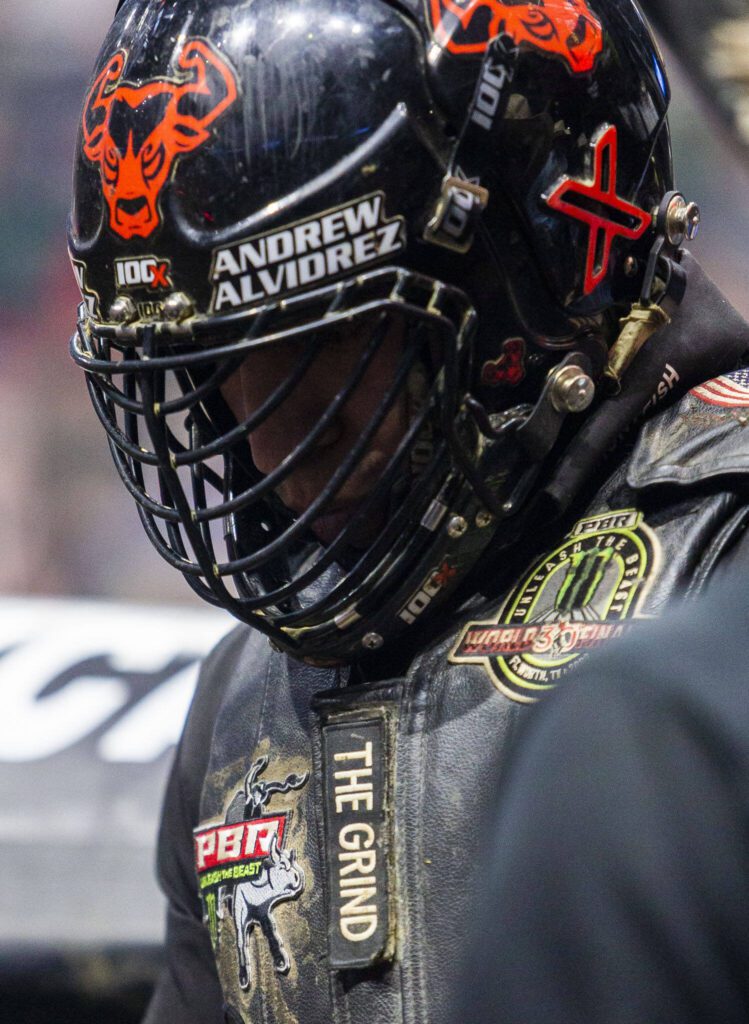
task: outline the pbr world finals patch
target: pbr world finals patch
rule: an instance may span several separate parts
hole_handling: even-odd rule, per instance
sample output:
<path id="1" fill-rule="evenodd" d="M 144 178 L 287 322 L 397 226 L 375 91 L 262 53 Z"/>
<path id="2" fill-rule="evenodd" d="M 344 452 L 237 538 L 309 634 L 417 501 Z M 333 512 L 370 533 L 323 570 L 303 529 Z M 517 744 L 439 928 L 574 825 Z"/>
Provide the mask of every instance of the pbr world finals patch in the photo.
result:
<path id="1" fill-rule="evenodd" d="M 482 664 L 499 690 L 515 702 L 533 703 L 556 685 L 583 654 L 623 635 L 633 620 L 646 617 L 642 611 L 644 600 L 658 570 L 659 550 L 658 540 L 637 510 L 624 510 L 579 520 L 560 546 L 540 560 L 508 597 L 497 616 L 489 621 L 468 622 L 448 659 L 454 664 Z"/>

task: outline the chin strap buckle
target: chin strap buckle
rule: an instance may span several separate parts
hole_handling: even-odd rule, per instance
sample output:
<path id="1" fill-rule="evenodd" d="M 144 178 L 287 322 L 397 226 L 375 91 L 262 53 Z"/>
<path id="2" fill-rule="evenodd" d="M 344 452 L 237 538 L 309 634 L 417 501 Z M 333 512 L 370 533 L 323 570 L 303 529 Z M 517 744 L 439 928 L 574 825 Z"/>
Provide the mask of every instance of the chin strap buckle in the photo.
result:
<path id="1" fill-rule="evenodd" d="M 572 352 L 565 357 L 549 374 L 538 401 L 529 416 L 516 432 L 518 442 L 531 462 L 538 463 L 547 456 L 555 444 L 568 415 L 587 411 L 595 397 L 595 385 L 591 375 L 591 366 L 589 358 L 581 352 Z"/>

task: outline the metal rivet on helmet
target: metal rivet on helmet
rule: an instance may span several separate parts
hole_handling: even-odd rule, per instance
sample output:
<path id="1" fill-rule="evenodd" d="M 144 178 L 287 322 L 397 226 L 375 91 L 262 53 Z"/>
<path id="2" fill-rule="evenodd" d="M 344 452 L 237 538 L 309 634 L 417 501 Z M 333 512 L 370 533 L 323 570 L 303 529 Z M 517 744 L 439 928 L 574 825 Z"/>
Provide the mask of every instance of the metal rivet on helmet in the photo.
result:
<path id="1" fill-rule="evenodd" d="M 376 650 L 382 647 L 384 642 L 383 637 L 377 633 L 372 632 L 365 635 L 362 639 L 362 646 L 366 649 L 371 651 Z"/>
<path id="2" fill-rule="evenodd" d="M 554 373 L 551 393 L 551 398 L 554 408 L 559 412 L 576 413 L 584 411 L 591 405 L 595 395 L 595 385 L 591 377 L 579 367 L 574 365 L 567 365 Z"/>
<path id="3" fill-rule="evenodd" d="M 637 259 L 630 255 L 625 260 L 623 266 L 624 272 L 627 277 L 635 277 L 639 268 L 639 264 Z"/>
<path id="4" fill-rule="evenodd" d="M 683 195 L 677 193 L 671 201 L 666 212 L 666 228 L 667 238 L 670 244 L 678 246 L 686 240 L 693 240 L 698 233 L 701 217 L 700 210 L 697 204 L 687 202 Z"/>
<path id="5" fill-rule="evenodd" d="M 462 537 L 468 529 L 468 522 L 461 516 L 454 516 L 449 521 L 447 530 L 448 536 L 454 539 Z"/>
<path id="6" fill-rule="evenodd" d="M 133 300 L 128 296 L 118 296 L 111 304 L 109 312 L 109 317 L 112 322 L 122 324 L 130 323 L 137 318 L 137 311 Z"/>
<path id="7" fill-rule="evenodd" d="M 164 302 L 164 315 L 166 319 L 175 322 L 181 321 L 192 315 L 194 311 L 194 306 L 192 301 L 184 292 L 174 292 L 167 297 Z"/>

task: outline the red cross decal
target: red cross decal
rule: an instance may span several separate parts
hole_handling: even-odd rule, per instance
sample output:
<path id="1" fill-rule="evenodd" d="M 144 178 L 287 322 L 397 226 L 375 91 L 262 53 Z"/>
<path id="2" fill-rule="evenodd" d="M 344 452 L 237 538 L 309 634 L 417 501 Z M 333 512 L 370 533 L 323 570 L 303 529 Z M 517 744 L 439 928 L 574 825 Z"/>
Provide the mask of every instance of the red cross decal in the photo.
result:
<path id="1" fill-rule="evenodd" d="M 588 225 L 589 233 L 585 275 L 584 293 L 588 295 L 603 281 L 607 274 L 613 241 L 618 236 L 634 241 L 640 238 L 651 223 L 651 215 L 616 195 L 618 158 L 618 134 L 615 126 L 606 126 L 592 140 L 593 162 L 593 181 L 576 180 L 564 175 L 543 199 L 553 209 Z"/>

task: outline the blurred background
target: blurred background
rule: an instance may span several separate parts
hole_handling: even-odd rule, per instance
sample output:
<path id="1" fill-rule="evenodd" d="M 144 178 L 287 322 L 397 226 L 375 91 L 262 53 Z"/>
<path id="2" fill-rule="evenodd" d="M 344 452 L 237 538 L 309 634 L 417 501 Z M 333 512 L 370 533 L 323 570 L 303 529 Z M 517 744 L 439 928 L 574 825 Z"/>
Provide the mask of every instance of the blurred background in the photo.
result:
<path id="1" fill-rule="evenodd" d="M 203 606 L 175 572 L 155 557 L 112 465 L 81 376 L 66 352 L 79 298 L 66 251 L 65 232 L 77 123 L 88 78 L 117 0 L 0 0 L 0 420 L 3 424 L 0 481 L 0 997 L 0 1019 L 17 1024 L 117 1024 L 139 1021 L 158 967 L 164 912 L 153 865 L 157 820 L 166 772 L 196 680 L 198 660 L 232 624 L 228 617 Z"/>
<path id="2" fill-rule="evenodd" d="M 0 1000 L 2 1018 L 16 1024 L 138 1020 L 157 966 L 163 909 L 151 867 L 161 789 L 194 683 L 198 659 L 232 623 L 226 617 L 199 605 L 181 578 L 154 555 L 112 466 L 80 374 L 66 353 L 79 296 L 66 254 L 65 226 L 78 115 L 91 68 L 116 6 L 115 0 L 0 0 L 0 417 L 3 443 L 0 482 Z M 703 228 L 693 250 L 733 303 L 749 316 L 746 264 L 749 253 L 749 92 L 749 6 L 746 0 L 650 0 L 667 40 L 666 57 L 676 98 L 672 116 L 677 185 L 703 208 Z"/>

